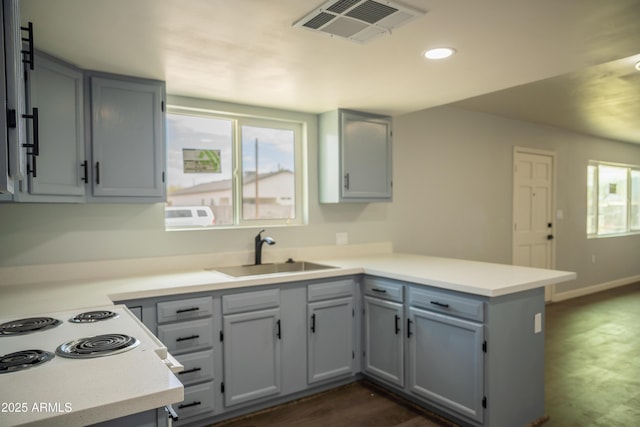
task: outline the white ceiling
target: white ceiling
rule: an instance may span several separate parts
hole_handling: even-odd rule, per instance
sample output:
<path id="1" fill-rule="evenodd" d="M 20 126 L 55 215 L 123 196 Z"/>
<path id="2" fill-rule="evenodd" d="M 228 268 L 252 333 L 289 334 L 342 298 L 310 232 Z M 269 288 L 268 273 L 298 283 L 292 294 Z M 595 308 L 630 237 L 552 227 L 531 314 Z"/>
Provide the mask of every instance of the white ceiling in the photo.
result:
<path id="1" fill-rule="evenodd" d="M 36 47 L 84 68 L 166 80 L 168 93 L 316 113 L 341 107 L 395 115 L 472 98 L 458 106 L 564 127 L 581 132 L 640 143 L 640 73 L 630 68 L 640 57 L 640 0 L 405 0 L 400 3 L 427 13 L 406 25 L 363 45 L 297 28 L 291 25 L 324 2 L 313 0 L 22 0 L 23 22 L 34 22 Z M 427 48 L 444 45 L 456 48 L 458 55 L 440 62 L 428 62 L 420 56 Z"/>

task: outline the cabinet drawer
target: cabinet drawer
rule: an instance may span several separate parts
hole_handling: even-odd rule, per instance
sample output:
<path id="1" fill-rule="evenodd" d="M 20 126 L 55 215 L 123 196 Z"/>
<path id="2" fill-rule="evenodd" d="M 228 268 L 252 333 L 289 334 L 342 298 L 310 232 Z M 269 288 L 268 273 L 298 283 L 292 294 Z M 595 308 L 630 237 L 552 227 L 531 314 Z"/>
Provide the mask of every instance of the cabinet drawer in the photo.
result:
<path id="1" fill-rule="evenodd" d="M 195 298 L 175 301 L 161 302 L 157 304 L 157 323 L 163 323 L 184 320 L 188 320 L 201 317 L 211 316 L 213 312 L 212 297 L 202 297 L 200 298 Z"/>
<path id="2" fill-rule="evenodd" d="M 364 294 L 387 300 L 398 302 L 403 302 L 403 285 L 389 280 L 369 278 L 367 276 L 364 280 Z"/>
<path id="3" fill-rule="evenodd" d="M 214 379 L 214 367 L 213 350 L 203 351 L 204 352 L 190 353 L 176 356 L 176 359 L 184 366 L 184 370 L 176 375 L 184 385 L 194 384 L 193 383 Z"/>
<path id="4" fill-rule="evenodd" d="M 252 311 L 279 307 L 280 301 L 279 289 L 271 289 L 266 290 L 226 295 L 222 297 L 223 314 L 228 314 L 247 311 Z"/>
<path id="5" fill-rule="evenodd" d="M 210 348 L 213 344 L 213 323 L 212 318 L 204 319 L 158 326 L 158 337 L 167 348 L 170 353 L 178 354 L 184 352 Z"/>
<path id="6" fill-rule="evenodd" d="M 317 283 L 319 284 L 308 285 L 308 302 L 337 298 L 352 296 L 354 292 L 353 279 L 349 279 L 347 280 L 343 280 L 325 283 Z"/>
<path id="7" fill-rule="evenodd" d="M 429 289 L 411 288 L 409 293 L 410 305 L 423 308 L 432 311 L 447 314 L 480 322 L 484 322 L 484 302 L 462 296 L 454 295 L 441 291 Z"/>
<path id="8" fill-rule="evenodd" d="M 184 390 L 184 400 L 177 404 L 172 405 L 179 418 L 182 419 L 214 410 L 214 382 L 206 382 L 208 383 L 185 387 Z"/>

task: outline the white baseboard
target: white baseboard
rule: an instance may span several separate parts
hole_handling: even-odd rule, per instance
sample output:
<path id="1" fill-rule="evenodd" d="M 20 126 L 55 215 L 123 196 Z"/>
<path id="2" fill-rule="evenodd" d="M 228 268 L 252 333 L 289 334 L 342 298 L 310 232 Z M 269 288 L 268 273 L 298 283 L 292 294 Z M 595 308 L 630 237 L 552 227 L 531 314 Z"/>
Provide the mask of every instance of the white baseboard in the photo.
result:
<path id="1" fill-rule="evenodd" d="M 589 286 L 560 293 L 553 293 L 551 301 L 554 302 L 558 302 L 570 299 L 588 295 L 638 282 L 640 281 L 640 275 L 623 278 L 600 284 Z"/>

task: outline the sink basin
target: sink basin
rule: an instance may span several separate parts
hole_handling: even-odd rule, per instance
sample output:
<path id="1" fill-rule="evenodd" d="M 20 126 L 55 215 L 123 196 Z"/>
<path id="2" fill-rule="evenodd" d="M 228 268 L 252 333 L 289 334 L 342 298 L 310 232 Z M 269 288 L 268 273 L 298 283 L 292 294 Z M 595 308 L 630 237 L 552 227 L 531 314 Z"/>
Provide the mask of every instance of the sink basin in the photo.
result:
<path id="1" fill-rule="evenodd" d="M 288 273 L 312 271 L 336 268 L 336 267 L 315 263 L 303 261 L 296 262 L 291 262 L 275 263 L 255 265 L 249 265 L 222 267 L 213 269 L 215 271 L 235 277 L 240 277 L 258 275 L 281 273 Z"/>

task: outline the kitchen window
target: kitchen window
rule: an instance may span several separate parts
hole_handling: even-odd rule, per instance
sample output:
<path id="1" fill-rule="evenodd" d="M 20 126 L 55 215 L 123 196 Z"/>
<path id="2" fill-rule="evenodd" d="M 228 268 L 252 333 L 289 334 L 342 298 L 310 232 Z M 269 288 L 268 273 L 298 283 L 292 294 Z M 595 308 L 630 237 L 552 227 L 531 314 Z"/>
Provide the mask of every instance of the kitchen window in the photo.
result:
<path id="1" fill-rule="evenodd" d="M 167 116 L 167 198 L 165 224 L 167 230 L 215 228 L 238 226 L 296 225 L 305 223 L 303 141 L 304 123 L 260 117 L 251 117 L 177 106 L 169 106 Z M 197 212 L 197 208 L 204 208 L 213 215 L 211 220 L 204 221 L 194 213 L 193 217 L 176 217 L 168 213 L 178 207 L 190 207 L 192 212 Z"/>
<path id="2" fill-rule="evenodd" d="M 587 237 L 600 237 L 640 233 L 640 166 L 622 165 L 595 161 L 591 161 L 588 166 L 587 173 Z"/>

